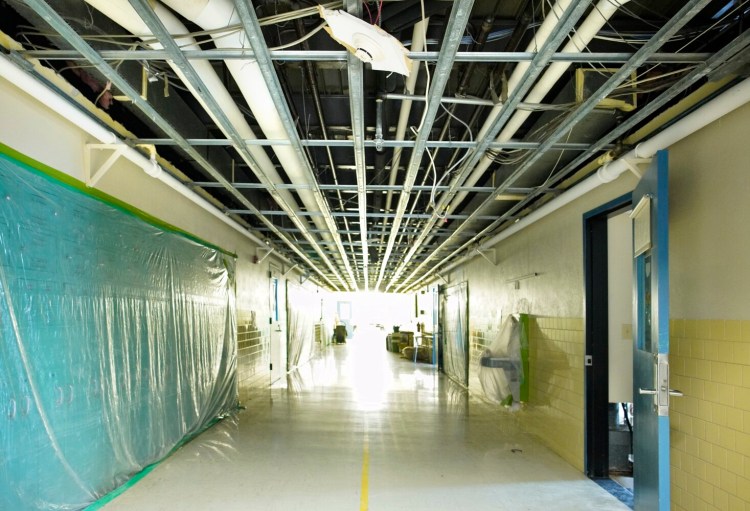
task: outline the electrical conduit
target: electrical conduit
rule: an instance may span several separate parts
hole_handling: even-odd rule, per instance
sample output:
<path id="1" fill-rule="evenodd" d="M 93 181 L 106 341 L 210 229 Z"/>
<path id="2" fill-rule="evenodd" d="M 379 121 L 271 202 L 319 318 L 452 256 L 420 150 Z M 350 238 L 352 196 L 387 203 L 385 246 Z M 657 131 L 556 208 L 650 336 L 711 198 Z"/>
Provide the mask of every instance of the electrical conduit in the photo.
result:
<path id="1" fill-rule="evenodd" d="M 653 137 L 641 143 L 618 159 L 599 168 L 596 173 L 542 206 L 501 232 L 480 244 L 478 250 L 487 250 L 504 240 L 593 190 L 615 180 L 631 168 L 625 161 L 635 159 L 653 157 L 658 150 L 666 149 L 738 108 L 750 102 L 750 79 L 746 79 L 665 129 Z M 446 272 L 474 258 L 477 253 L 473 252 L 462 257 L 445 267 L 442 271 Z M 409 287 L 413 288 L 419 282 L 438 269 L 434 269 Z"/>

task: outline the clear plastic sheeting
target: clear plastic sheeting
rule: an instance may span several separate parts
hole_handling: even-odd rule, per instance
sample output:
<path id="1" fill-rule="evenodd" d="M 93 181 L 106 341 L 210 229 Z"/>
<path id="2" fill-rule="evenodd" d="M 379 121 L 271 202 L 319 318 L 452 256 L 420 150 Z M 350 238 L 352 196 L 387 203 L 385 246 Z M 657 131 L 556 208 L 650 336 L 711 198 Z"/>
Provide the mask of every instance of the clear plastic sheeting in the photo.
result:
<path id="1" fill-rule="evenodd" d="M 464 385 L 468 385 L 468 284 L 464 282 L 455 286 L 450 287 L 441 292 L 441 312 L 443 340 L 443 370 L 451 378 Z"/>
<path id="2" fill-rule="evenodd" d="M 521 326 L 517 317 L 508 316 L 497 333 L 490 341 L 487 347 L 482 353 L 479 361 L 478 376 L 483 393 L 488 400 L 507 406 L 511 406 L 521 401 L 521 383 L 524 378 L 521 351 Z"/>
<path id="3" fill-rule="evenodd" d="M 289 370 L 307 362 L 312 356 L 314 343 L 315 323 L 320 320 L 321 313 L 321 306 L 320 299 L 317 295 L 302 287 L 288 281 L 287 287 L 288 341 L 288 348 L 287 353 Z"/>
<path id="4" fill-rule="evenodd" d="M 76 510 L 86 507 L 168 453 L 185 438 L 195 434 L 236 406 L 236 325 L 234 295 L 234 258 L 173 232 L 143 221 L 135 212 L 103 202 L 55 180 L 6 155 L 0 154 L 0 453 L 0 510 Z"/>

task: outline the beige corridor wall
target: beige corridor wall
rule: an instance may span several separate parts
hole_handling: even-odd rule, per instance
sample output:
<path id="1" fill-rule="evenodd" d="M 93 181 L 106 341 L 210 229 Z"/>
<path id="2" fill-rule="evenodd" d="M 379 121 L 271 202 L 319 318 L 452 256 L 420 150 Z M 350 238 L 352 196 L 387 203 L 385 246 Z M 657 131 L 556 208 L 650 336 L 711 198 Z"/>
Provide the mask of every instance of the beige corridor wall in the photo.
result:
<path id="1" fill-rule="evenodd" d="M 631 190 L 636 180 L 627 174 L 614 183 L 602 186 L 497 245 L 496 266 L 479 257 L 450 274 L 450 283 L 468 280 L 470 309 L 469 320 L 472 360 L 470 371 L 470 389 L 480 392 L 476 376 L 476 363 L 480 352 L 498 330 L 500 323 L 507 315 L 519 312 L 530 314 L 530 404 L 519 416 L 529 430 L 536 434 L 551 448 L 579 470 L 583 470 L 583 361 L 584 351 L 583 322 L 584 311 L 582 221 L 583 214 Z M 511 279 L 537 272 L 537 277 L 520 280 L 517 290 Z"/>
<path id="2" fill-rule="evenodd" d="M 670 208 L 671 342 L 672 386 L 685 392 L 685 397 L 671 401 L 672 509 L 676 511 L 750 509 L 750 156 L 747 134 L 750 130 L 750 106 L 745 106 L 670 148 Z M 531 313 L 531 405 L 518 415 L 528 428 L 571 464 L 583 471 L 583 291 L 582 214 L 633 188 L 634 179 L 624 175 L 616 183 L 602 187 L 497 245 L 497 267 L 478 257 L 451 274 L 450 282 L 468 280 L 471 307 L 470 316 L 474 355 L 497 329 L 501 319 L 514 311 Z M 521 282 L 518 290 L 507 280 L 533 272 L 541 275 Z M 476 391 L 476 379 L 469 379 Z"/>
<path id="3" fill-rule="evenodd" d="M 747 148 L 750 128 L 750 107 L 745 106 L 672 147 L 670 169 L 671 372 L 673 387 L 684 391 L 685 397 L 672 400 L 671 421 L 672 509 L 678 511 L 750 509 L 750 153 Z"/>

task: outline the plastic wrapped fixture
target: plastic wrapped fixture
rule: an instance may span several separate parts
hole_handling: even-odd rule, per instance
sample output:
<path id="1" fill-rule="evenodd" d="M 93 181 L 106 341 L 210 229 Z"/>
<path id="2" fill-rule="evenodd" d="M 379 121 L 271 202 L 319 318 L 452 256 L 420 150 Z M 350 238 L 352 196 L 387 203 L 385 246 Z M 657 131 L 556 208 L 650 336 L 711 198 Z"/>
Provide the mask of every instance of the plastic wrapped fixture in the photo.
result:
<path id="1" fill-rule="evenodd" d="M 508 406 L 521 401 L 521 383 L 524 379 L 521 344 L 521 324 L 515 316 L 508 316 L 503 323 L 501 328 L 482 354 L 478 371 L 478 378 L 485 396 L 491 401 Z"/>
<path id="2" fill-rule="evenodd" d="M 441 294 L 441 317 L 444 341 L 443 346 L 444 371 L 450 377 L 465 386 L 468 382 L 468 357 L 469 353 L 468 330 L 468 283 L 464 282 L 443 290 Z"/>
<path id="3" fill-rule="evenodd" d="M 178 233 L 145 222 L 134 212 L 92 197 L 59 182 L 5 154 L 0 154 L 0 411 L 0 510 L 74 510 L 86 507 L 168 453 L 181 440 L 201 430 L 236 406 L 236 330 L 234 278 L 235 258 Z"/>

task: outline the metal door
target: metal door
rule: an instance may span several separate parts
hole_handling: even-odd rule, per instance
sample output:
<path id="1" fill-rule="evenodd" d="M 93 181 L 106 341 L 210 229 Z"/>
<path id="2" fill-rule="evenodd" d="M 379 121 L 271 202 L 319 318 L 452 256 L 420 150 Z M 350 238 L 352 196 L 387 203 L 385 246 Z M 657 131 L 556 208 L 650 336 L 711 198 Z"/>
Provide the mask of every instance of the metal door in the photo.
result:
<path id="1" fill-rule="evenodd" d="M 659 151 L 633 192 L 634 209 L 631 215 L 633 225 L 634 285 L 634 333 L 635 337 L 634 370 L 634 465 L 635 509 L 639 511 L 668 511 L 670 506 L 669 417 L 669 397 L 678 393 L 669 389 L 669 282 L 668 249 L 668 159 L 666 151 Z"/>

